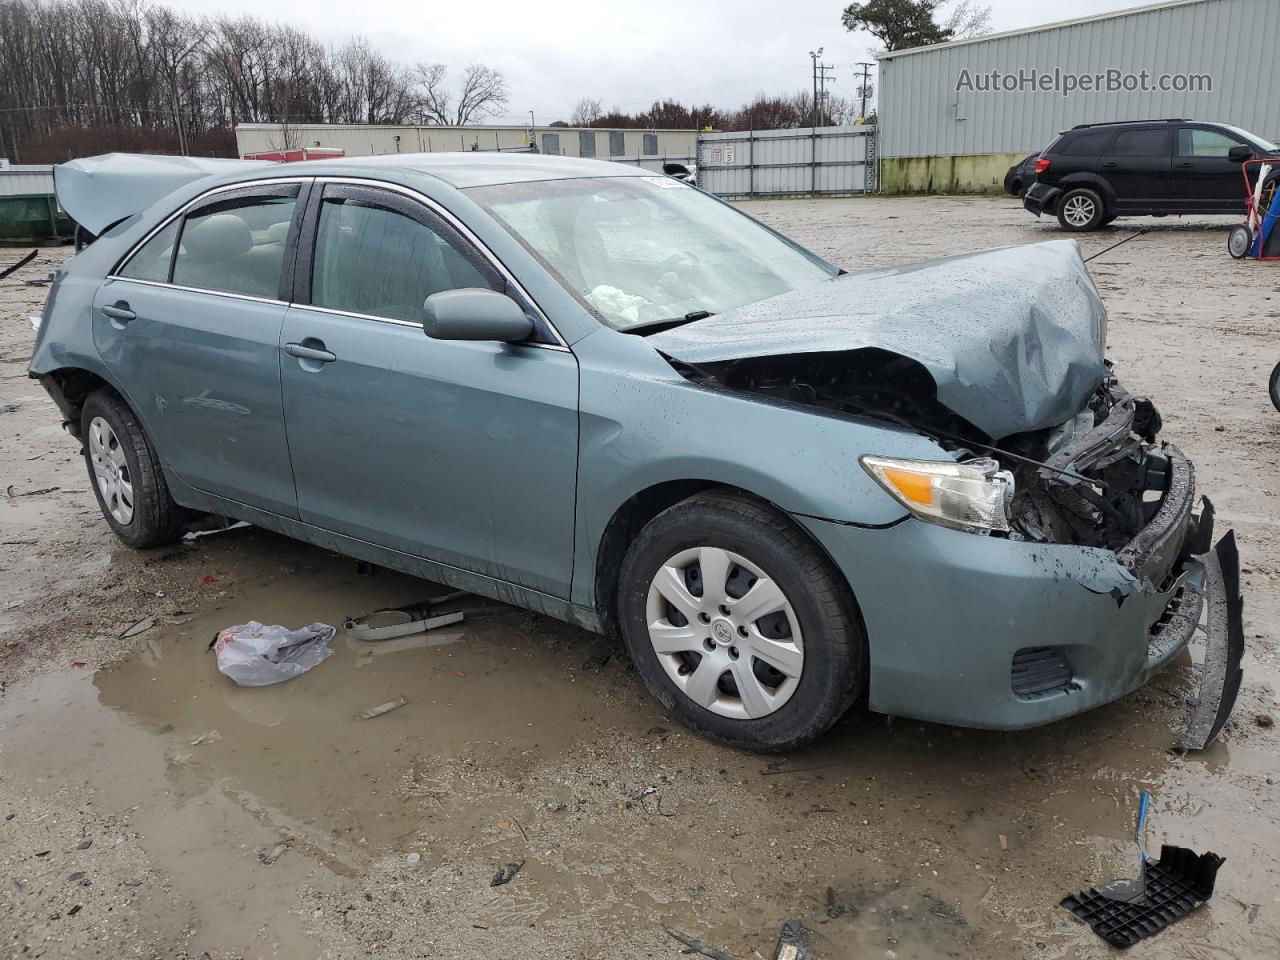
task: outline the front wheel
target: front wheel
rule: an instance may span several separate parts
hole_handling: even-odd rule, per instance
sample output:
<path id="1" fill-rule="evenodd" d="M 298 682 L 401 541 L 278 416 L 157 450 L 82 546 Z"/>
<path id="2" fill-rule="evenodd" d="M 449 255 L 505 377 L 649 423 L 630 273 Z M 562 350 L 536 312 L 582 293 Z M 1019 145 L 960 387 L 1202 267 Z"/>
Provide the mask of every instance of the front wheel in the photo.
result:
<path id="1" fill-rule="evenodd" d="M 1101 196 L 1094 191 L 1086 188 L 1075 188 L 1063 195 L 1057 204 L 1057 216 L 1060 224 L 1064 229 L 1075 232 L 1092 231 L 1100 226 L 1106 214 Z"/>
<path id="2" fill-rule="evenodd" d="M 816 739 L 844 714 L 864 688 L 867 656 L 865 635 L 849 589 L 831 563 L 789 518 L 756 501 L 735 495 L 705 493 L 685 500 L 654 518 L 639 534 L 624 559 L 618 599 L 622 633 L 647 690 L 692 729 L 722 744 L 760 751 L 784 751 Z"/>
<path id="3" fill-rule="evenodd" d="M 81 435 L 90 480 L 104 517 L 116 535 L 130 547 L 144 548 L 172 542 L 182 536 L 186 513 L 172 500 L 159 461 L 132 410 L 117 394 L 99 389 L 86 399 L 81 416 Z"/>
<path id="4" fill-rule="evenodd" d="M 1271 374 L 1269 381 L 1269 394 L 1274 406 L 1280 412 L 1280 364 L 1276 365 Z"/>

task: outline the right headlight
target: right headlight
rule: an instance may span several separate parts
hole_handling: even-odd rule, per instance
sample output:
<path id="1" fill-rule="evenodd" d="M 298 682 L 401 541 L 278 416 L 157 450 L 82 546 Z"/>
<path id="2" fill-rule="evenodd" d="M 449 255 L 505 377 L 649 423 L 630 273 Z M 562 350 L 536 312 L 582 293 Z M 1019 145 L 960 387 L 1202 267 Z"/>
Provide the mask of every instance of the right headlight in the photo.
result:
<path id="1" fill-rule="evenodd" d="M 863 455 L 860 464 L 888 493 L 920 519 L 955 529 L 984 534 L 993 531 L 1009 531 L 1008 506 L 1015 492 L 1013 475 L 1002 469 L 996 460 L 988 458 L 972 459 L 965 462 L 908 460 Z"/>

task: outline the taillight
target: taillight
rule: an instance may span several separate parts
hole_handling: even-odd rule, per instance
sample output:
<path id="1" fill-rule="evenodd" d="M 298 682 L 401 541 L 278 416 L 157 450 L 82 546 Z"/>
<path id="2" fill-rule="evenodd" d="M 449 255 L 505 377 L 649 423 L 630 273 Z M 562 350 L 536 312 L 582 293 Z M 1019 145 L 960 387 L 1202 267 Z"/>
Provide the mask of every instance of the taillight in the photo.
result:
<path id="1" fill-rule="evenodd" d="M 1043 173 L 1050 167 L 1050 161 L 1048 157 L 1044 156 L 1041 156 L 1036 159 L 1035 166 L 1035 173 L 1038 175 Z"/>

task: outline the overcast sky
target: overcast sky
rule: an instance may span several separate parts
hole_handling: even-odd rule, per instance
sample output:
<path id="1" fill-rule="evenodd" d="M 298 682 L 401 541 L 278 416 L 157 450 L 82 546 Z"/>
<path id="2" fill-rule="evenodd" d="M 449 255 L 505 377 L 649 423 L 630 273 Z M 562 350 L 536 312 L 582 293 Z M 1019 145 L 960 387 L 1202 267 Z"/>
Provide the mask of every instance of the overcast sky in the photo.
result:
<path id="1" fill-rule="evenodd" d="M 844 4 L 836 0 L 721 0 L 714 2 L 663 0 L 426 0 L 157 0 L 184 10 L 207 14 L 243 12 L 291 23 L 327 41 L 340 41 L 360 32 L 388 55 L 406 62 L 441 62 L 460 68 L 473 61 L 495 66 L 505 74 L 512 94 L 505 115 L 493 122 L 526 122 L 531 109 L 539 124 L 567 118 L 578 98 L 588 96 L 633 112 L 664 96 L 734 108 L 760 92 L 791 92 L 810 85 L 809 51 L 824 47 L 823 61 L 835 66 L 835 94 L 853 96 L 855 62 L 868 60 L 874 37 L 846 32 L 839 21 Z M 1040 0 L 991 0 L 995 32 L 1140 5 L 1138 0 L 1075 0 L 1070 4 L 1048 4 Z"/>

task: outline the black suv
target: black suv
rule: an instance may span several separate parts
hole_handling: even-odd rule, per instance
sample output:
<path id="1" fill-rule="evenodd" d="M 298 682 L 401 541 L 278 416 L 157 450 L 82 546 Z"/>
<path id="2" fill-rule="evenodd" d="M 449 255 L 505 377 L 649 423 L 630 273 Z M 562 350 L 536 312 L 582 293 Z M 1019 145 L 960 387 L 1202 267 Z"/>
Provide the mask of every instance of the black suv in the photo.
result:
<path id="1" fill-rule="evenodd" d="M 1060 135 L 1036 160 L 1036 181 L 1024 194 L 1024 207 L 1034 214 L 1055 213 L 1063 228 L 1073 231 L 1094 230 L 1122 216 L 1185 214 L 1244 214 L 1246 192 L 1240 164 L 1249 158 L 1276 154 L 1280 148 L 1257 136 L 1230 125 L 1181 119 L 1082 124 Z"/>

